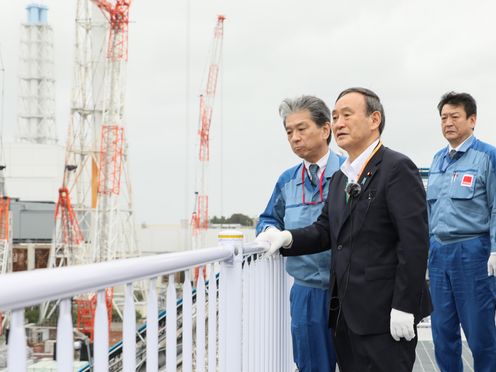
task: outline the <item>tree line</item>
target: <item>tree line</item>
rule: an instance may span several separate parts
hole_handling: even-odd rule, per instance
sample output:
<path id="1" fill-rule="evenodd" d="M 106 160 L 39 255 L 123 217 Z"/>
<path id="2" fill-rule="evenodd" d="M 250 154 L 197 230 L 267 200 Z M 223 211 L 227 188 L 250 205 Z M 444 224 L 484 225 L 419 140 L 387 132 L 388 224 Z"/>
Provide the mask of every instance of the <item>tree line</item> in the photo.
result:
<path id="1" fill-rule="evenodd" d="M 246 215 L 240 213 L 236 213 L 231 215 L 231 216 L 227 218 L 223 216 L 220 217 L 214 216 L 210 219 L 210 223 L 213 224 L 239 224 L 243 226 L 247 226 L 250 227 L 254 225 L 254 222 L 252 218 Z"/>

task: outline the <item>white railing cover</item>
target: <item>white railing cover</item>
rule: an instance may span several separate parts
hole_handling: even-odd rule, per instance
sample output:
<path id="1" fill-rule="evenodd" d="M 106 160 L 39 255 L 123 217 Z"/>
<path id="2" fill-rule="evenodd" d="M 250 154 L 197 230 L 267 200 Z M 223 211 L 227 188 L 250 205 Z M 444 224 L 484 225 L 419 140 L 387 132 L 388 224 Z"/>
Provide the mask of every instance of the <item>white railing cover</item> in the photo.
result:
<path id="1" fill-rule="evenodd" d="M 176 371 L 179 364 L 184 372 L 281 371 L 294 371 L 289 333 L 288 277 L 284 271 L 284 260 L 280 257 L 261 259 L 256 255 L 264 249 L 255 243 L 242 245 L 242 240 L 231 239 L 214 248 L 113 261 L 95 264 L 13 273 L 0 276 L 0 312 L 11 311 L 8 358 L 9 370 L 23 372 L 27 370 L 26 339 L 24 327 L 24 308 L 48 301 L 60 300 L 57 336 L 57 365 L 59 371 L 73 371 L 74 360 L 71 298 L 77 295 L 96 291 L 98 300 L 95 315 L 95 330 L 93 372 L 109 371 L 108 322 L 105 289 L 125 284 L 125 291 L 123 330 L 123 355 L 119 370 L 130 372 L 136 370 L 136 323 L 133 296 L 133 283 L 144 279 L 148 280 L 146 342 L 146 372 L 159 371 L 159 351 L 165 347 L 166 359 L 166 372 Z M 157 277 L 168 275 L 166 332 L 163 338 L 159 330 L 158 311 Z M 176 291 L 174 276 L 175 272 L 185 272 L 185 281 L 182 286 L 182 321 L 176 311 Z M 200 271 L 195 294 L 192 290 L 189 270 L 199 266 L 208 266 L 208 286 Z M 219 284 L 217 287 L 216 272 L 220 266 Z M 181 335 L 181 349 L 177 341 Z"/>

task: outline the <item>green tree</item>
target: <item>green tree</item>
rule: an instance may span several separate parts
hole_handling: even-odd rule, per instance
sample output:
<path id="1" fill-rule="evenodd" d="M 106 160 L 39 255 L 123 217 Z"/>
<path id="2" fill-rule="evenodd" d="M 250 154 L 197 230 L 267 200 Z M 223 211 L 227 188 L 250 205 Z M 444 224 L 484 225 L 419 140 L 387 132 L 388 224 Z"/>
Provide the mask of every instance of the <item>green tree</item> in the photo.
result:
<path id="1" fill-rule="evenodd" d="M 215 216 L 210 219 L 210 223 L 215 224 L 239 224 L 243 226 L 249 226 L 249 227 L 253 226 L 253 219 L 250 217 L 246 215 L 240 213 L 236 213 L 231 215 L 231 217 L 227 218 L 223 216 L 219 218 L 219 217 Z"/>

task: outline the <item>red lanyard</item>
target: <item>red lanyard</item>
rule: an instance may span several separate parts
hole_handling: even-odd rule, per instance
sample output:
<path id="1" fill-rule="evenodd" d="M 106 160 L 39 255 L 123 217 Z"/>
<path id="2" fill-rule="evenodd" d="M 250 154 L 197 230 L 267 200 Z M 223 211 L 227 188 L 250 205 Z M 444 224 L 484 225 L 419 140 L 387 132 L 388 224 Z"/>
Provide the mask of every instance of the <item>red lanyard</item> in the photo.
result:
<path id="1" fill-rule="evenodd" d="M 304 165 L 302 167 L 302 203 L 305 205 L 316 205 L 321 203 L 324 201 L 323 194 L 323 180 L 325 171 L 325 167 L 322 171 L 322 173 L 320 177 L 319 185 L 320 201 L 318 202 L 306 202 L 305 199 L 305 177 L 306 169 Z"/>

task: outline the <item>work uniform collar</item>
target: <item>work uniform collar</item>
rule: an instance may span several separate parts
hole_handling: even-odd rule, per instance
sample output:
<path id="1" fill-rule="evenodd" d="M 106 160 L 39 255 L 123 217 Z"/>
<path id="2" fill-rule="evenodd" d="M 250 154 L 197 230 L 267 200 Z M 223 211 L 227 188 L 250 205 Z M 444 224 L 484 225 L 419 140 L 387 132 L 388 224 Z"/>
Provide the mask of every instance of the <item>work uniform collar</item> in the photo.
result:
<path id="1" fill-rule="evenodd" d="M 458 152 L 466 152 L 468 149 L 472 144 L 475 139 L 474 135 L 471 135 L 458 146 L 455 148 L 451 147 L 451 145 L 448 145 L 447 153 L 448 155 L 451 150 L 455 150 Z"/>
<path id="2" fill-rule="evenodd" d="M 445 149 L 444 153 L 439 164 L 439 169 L 441 172 L 445 172 L 449 166 L 455 162 L 472 146 L 476 139 L 474 135 L 472 135 L 456 148 L 452 148 L 449 144 Z M 449 156 L 450 151 L 454 149 L 459 153 L 454 159 Z"/>

